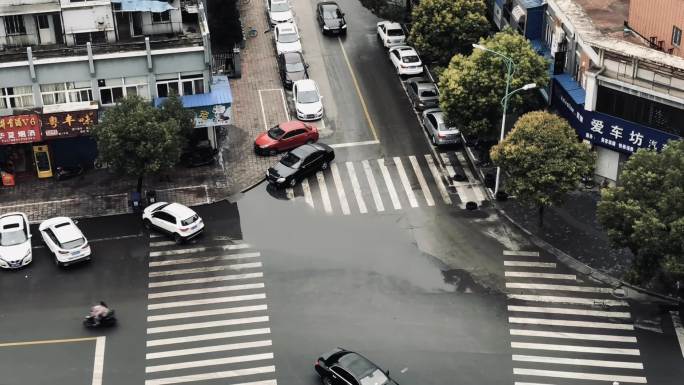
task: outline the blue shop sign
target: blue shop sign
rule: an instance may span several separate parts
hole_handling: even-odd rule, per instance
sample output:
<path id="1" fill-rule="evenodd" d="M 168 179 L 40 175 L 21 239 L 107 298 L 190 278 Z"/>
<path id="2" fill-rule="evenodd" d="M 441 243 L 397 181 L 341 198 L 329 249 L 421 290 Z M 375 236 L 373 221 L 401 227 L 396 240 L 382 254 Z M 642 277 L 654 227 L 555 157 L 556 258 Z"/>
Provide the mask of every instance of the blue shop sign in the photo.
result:
<path id="1" fill-rule="evenodd" d="M 630 154 L 635 152 L 640 148 L 656 149 L 660 151 L 669 140 L 681 140 L 681 137 L 639 124 L 595 111 L 586 111 L 582 104 L 576 104 L 558 81 L 554 78 L 554 86 L 552 100 L 553 105 L 577 132 L 579 136 L 597 145 Z"/>

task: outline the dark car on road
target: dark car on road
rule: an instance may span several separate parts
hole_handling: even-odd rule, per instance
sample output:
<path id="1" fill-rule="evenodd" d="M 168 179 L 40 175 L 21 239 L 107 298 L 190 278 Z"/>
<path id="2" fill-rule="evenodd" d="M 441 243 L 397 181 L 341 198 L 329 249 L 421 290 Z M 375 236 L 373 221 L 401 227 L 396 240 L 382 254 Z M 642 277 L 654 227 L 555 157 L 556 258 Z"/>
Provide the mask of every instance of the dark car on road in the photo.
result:
<path id="1" fill-rule="evenodd" d="M 281 53 L 277 59 L 280 76 L 283 84 L 286 89 L 292 89 L 292 86 L 295 81 L 309 78 L 308 71 L 308 67 L 301 52 L 288 52 L 286 53 Z"/>
<path id="2" fill-rule="evenodd" d="M 326 170 L 335 156 L 334 151 L 330 146 L 320 143 L 313 144 L 305 144 L 289 152 L 277 163 L 266 171 L 266 177 L 269 182 L 277 186 L 288 186 L 293 187 L 301 180 L 309 175 L 321 170 Z"/>
<path id="3" fill-rule="evenodd" d="M 439 103 L 439 96 L 436 85 L 428 80 L 423 78 L 411 78 L 406 81 L 406 89 L 409 97 L 414 108 L 420 111 L 425 110 L 423 109 L 438 107 Z"/>
<path id="4" fill-rule="evenodd" d="M 336 349 L 324 354 L 317 359 L 315 365 L 315 370 L 320 375 L 324 385 L 397 385 L 395 381 L 390 378 L 389 371 L 384 371 L 365 357 L 357 353 L 341 348 Z"/>
<path id="5" fill-rule="evenodd" d="M 347 26 L 344 14 L 337 3 L 332 1 L 324 1 L 317 4 L 317 20 L 323 34 L 329 33 L 334 34 L 345 34 Z"/>

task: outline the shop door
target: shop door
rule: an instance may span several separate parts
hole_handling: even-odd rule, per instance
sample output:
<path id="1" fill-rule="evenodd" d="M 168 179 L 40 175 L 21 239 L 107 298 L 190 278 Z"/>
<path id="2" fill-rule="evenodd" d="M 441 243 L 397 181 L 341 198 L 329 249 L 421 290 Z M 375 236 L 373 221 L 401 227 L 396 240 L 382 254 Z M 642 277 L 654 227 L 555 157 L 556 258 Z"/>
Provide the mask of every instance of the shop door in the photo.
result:
<path id="1" fill-rule="evenodd" d="M 115 13 L 117 28 L 118 36 L 120 40 L 126 40 L 130 39 L 131 35 L 131 30 L 130 13 L 120 12 Z"/>

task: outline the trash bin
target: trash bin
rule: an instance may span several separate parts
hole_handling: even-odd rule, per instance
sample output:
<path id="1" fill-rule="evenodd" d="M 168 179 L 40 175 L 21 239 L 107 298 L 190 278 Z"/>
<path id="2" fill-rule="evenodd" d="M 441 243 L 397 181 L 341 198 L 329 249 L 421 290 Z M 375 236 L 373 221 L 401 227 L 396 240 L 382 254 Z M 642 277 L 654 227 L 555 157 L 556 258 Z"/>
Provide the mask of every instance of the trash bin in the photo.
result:
<path id="1" fill-rule="evenodd" d="M 146 197 L 147 205 L 150 205 L 157 202 L 156 191 L 157 190 L 147 190 L 146 193 Z"/>
<path id="2" fill-rule="evenodd" d="M 140 192 L 134 191 L 136 192 L 131 192 L 130 195 L 129 204 L 134 212 L 138 212 L 142 211 L 143 205 L 143 204 Z"/>

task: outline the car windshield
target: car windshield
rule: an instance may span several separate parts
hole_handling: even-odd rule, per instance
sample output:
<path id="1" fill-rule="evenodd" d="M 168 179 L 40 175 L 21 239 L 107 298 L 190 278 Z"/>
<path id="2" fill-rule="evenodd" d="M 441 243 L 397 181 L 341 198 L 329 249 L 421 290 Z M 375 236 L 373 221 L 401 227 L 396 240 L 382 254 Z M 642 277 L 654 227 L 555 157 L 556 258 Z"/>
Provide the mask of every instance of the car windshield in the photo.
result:
<path id="1" fill-rule="evenodd" d="M 196 222 L 199 218 L 200 217 L 196 214 L 191 217 L 183 220 L 182 219 L 181 224 L 182 226 L 186 226 L 191 225 L 191 224 Z"/>
<path id="2" fill-rule="evenodd" d="M 402 62 L 405 63 L 416 63 L 420 61 L 421 60 L 417 57 L 419 56 L 412 55 L 410 56 L 406 56 L 402 57 Z"/>
<path id="3" fill-rule="evenodd" d="M 27 239 L 26 233 L 20 228 L 18 224 L 5 225 L 2 233 L 0 233 L 0 246 L 11 246 L 20 244 L 26 241 Z"/>
<path id="4" fill-rule="evenodd" d="M 83 238 L 80 238 L 73 240 L 62 243 L 62 248 L 65 249 L 73 249 L 81 246 L 86 243 L 85 239 Z"/>
<path id="5" fill-rule="evenodd" d="M 272 3 L 271 6 L 271 11 L 274 12 L 285 12 L 289 10 L 289 6 L 287 2 L 280 2 L 278 3 Z"/>
<path id="6" fill-rule="evenodd" d="M 283 157 L 280 161 L 280 163 L 288 167 L 294 168 L 294 164 L 295 166 L 301 159 L 295 155 L 291 153 L 288 153 L 287 155 Z"/>
<path id="7" fill-rule="evenodd" d="M 281 43 L 291 43 L 295 42 L 299 40 L 299 38 L 297 34 L 293 32 L 286 32 L 280 34 L 278 40 Z"/>
<path id="8" fill-rule="evenodd" d="M 360 379 L 360 385 L 380 385 L 387 384 L 389 380 L 385 374 L 380 369 L 375 369 L 372 373 Z"/>
<path id="9" fill-rule="evenodd" d="M 170 204 L 171 203 L 164 203 L 166 204 L 162 204 L 155 208 L 153 211 L 154 212 L 158 211 L 164 208 Z"/>
<path id="10" fill-rule="evenodd" d="M 303 91 L 298 93 L 298 102 L 304 104 L 315 103 L 319 101 L 319 97 L 317 92 L 313 90 L 309 90 L 307 91 Z"/>
<path id="11" fill-rule="evenodd" d="M 280 137 L 286 132 L 279 127 L 280 126 L 276 126 L 267 131 L 267 135 L 271 138 L 276 140 L 281 138 Z"/>
<path id="12" fill-rule="evenodd" d="M 388 29 L 387 31 L 387 35 L 390 36 L 402 36 L 404 35 L 403 30 L 399 29 Z"/>
<path id="13" fill-rule="evenodd" d="M 341 17 L 340 13 L 339 12 L 336 8 L 324 8 L 323 11 L 323 18 L 326 19 L 337 19 Z"/>
<path id="14" fill-rule="evenodd" d="M 288 73 L 299 72 L 304 71 L 304 64 L 300 61 L 295 61 L 291 62 L 286 62 L 286 70 Z"/>

